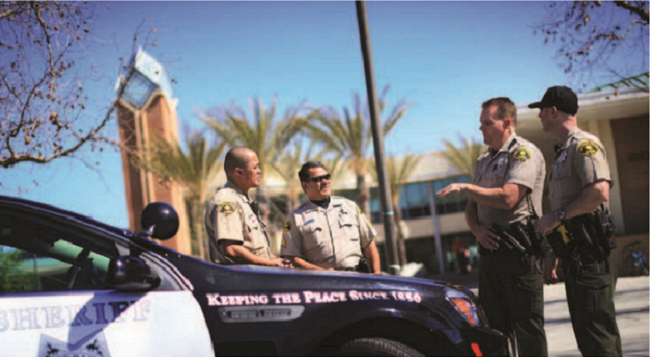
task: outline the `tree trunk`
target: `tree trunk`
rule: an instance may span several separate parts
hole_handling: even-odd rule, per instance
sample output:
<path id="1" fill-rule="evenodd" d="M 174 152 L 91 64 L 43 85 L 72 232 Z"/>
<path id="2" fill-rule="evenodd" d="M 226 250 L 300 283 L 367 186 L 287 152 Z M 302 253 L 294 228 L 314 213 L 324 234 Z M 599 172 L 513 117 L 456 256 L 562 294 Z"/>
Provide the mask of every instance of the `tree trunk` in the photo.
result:
<path id="1" fill-rule="evenodd" d="M 288 197 L 287 206 L 288 204 L 287 211 L 287 215 L 294 209 L 298 206 L 299 203 L 298 198 L 298 191 L 294 188 L 290 188 L 288 192 Z"/>
<path id="2" fill-rule="evenodd" d="M 397 236 L 397 244 L 399 263 L 402 268 L 408 263 L 407 259 L 405 243 L 405 235 L 401 224 L 402 218 L 401 211 L 398 205 L 398 202 L 393 202 L 393 208 L 395 213 L 394 216 L 394 221 L 396 226 Z"/>
<path id="3" fill-rule="evenodd" d="M 207 242 L 206 235 L 204 232 L 203 222 L 201 213 L 203 212 L 202 203 L 199 199 L 187 199 L 186 205 L 188 208 L 190 224 L 191 233 L 191 237 L 193 237 L 196 242 L 198 250 L 197 255 L 202 259 L 209 261 L 209 255 L 207 247 Z"/>
<path id="4" fill-rule="evenodd" d="M 357 187 L 355 191 L 358 206 L 359 206 L 363 213 L 367 215 L 368 219 L 370 219 L 369 198 L 370 194 L 369 192 L 369 188 L 366 183 L 365 175 L 361 174 L 357 174 Z"/>
<path id="5" fill-rule="evenodd" d="M 264 224 L 268 224 L 269 205 L 269 201 L 268 197 L 266 193 L 266 188 L 263 180 L 259 187 L 257 187 L 256 196 L 255 200 L 259 203 L 259 215 L 262 220 Z"/>

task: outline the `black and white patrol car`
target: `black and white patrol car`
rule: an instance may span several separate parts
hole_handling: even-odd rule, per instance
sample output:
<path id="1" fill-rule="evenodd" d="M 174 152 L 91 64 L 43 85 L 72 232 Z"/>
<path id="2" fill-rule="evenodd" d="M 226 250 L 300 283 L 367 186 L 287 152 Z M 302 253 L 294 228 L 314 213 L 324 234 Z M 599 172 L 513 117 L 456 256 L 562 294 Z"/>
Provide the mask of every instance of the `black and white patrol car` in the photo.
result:
<path id="1" fill-rule="evenodd" d="M 114 228 L 78 214 L 21 199 L 0 196 L 0 356 L 50 357 L 71 356 L 201 356 L 222 355 L 370 355 L 411 356 L 423 355 L 502 356 L 512 355 L 512 344 L 503 334 L 489 328 L 470 291 L 462 287 L 428 280 L 336 272 L 310 272 L 293 269 L 217 265 L 184 255 L 155 243 L 146 236 L 164 239 L 173 236 L 178 229 L 178 217 L 172 207 L 163 203 L 152 203 L 142 213 L 142 224 L 148 230 L 137 233 Z"/>

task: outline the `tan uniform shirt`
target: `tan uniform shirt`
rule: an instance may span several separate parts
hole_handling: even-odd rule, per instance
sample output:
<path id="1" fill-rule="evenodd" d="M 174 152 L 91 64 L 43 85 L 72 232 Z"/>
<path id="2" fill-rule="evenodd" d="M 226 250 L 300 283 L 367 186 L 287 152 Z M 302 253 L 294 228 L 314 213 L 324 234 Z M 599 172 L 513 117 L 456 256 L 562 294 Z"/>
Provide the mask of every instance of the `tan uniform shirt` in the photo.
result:
<path id="1" fill-rule="evenodd" d="M 271 255 L 265 225 L 253 211 L 250 205 L 251 199 L 232 183 L 228 181 L 206 205 L 205 225 L 210 244 L 210 254 L 211 260 L 221 263 L 233 263 L 230 259 L 226 258 L 220 248 L 218 242 L 224 239 L 242 242 L 243 246 L 256 256 L 269 259 Z"/>
<path id="2" fill-rule="evenodd" d="M 367 247 L 377 235 L 374 229 L 365 216 L 354 202 L 340 197 L 331 197 L 331 201 L 327 209 L 318 206 L 310 201 L 306 202 L 290 213 L 284 229 L 281 251 L 281 256 L 290 256 L 302 258 L 310 263 L 326 269 L 331 268 L 338 270 L 357 267 L 362 256 L 361 248 Z"/>
<path id="3" fill-rule="evenodd" d="M 552 168 L 549 174 L 549 195 L 552 211 L 563 210 L 580 196 L 583 188 L 599 180 L 605 180 L 611 182 L 611 178 L 605 151 L 601 141 L 595 136 L 576 127 L 569 131 L 567 138 L 560 146 L 556 146 L 556 157 Z"/>
<path id="4" fill-rule="evenodd" d="M 545 164 L 543 156 L 539 149 L 527 140 L 513 133 L 508 137 L 500 150 L 496 153 L 491 149 L 478 158 L 476 169 L 472 183 L 483 188 L 501 188 L 506 184 L 518 184 L 529 188 L 530 199 L 525 196 L 510 210 L 493 208 L 476 201 L 479 225 L 490 225 L 494 223 L 505 229 L 514 222 L 522 222 L 533 213 L 533 207 L 537 215 L 541 217 L 542 211 L 541 203 L 545 173 Z"/>

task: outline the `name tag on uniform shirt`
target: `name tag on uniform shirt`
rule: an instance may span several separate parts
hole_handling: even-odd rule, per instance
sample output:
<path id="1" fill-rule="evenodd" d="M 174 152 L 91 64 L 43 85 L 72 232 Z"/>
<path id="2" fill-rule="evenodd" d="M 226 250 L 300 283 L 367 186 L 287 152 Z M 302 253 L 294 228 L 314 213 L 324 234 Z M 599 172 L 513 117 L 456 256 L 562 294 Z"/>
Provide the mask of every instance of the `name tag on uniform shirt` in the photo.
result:
<path id="1" fill-rule="evenodd" d="M 556 175 L 558 169 L 559 163 L 561 163 L 566 160 L 568 155 L 568 151 L 564 150 L 560 155 L 554 162 L 554 166 L 553 170 L 552 175 Z"/>
<path id="2" fill-rule="evenodd" d="M 308 220 L 308 221 L 303 224 L 306 225 L 307 225 L 314 222 L 316 220 L 313 219 L 312 219 Z"/>
<path id="3" fill-rule="evenodd" d="M 497 169 L 502 167 L 505 163 L 506 159 L 506 157 L 504 156 L 500 158 L 494 166 L 493 165 L 492 171 L 496 171 Z"/>

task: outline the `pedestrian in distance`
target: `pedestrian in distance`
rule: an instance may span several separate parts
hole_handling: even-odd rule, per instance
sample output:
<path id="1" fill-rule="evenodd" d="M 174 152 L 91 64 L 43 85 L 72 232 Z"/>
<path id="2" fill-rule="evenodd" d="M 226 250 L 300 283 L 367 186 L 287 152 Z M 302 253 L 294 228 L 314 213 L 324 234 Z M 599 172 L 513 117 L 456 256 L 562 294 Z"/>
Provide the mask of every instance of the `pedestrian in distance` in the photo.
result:
<path id="1" fill-rule="evenodd" d="M 341 197 L 331 196 L 331 176 L 321 162 L 309 161 L 303 165 L 299 173 L 300 183 L 309 200 L 290 213 L 284 227 L 281 251 L 281 256 L 290 259 L 293 265 L 305 269 L 354 271 L 381 274 L 380 260 L 375 241 L 377 234 L 365 215 L 355 202 Z"/>
<path id="2" fill-rule="evenodd" d="M 259 218 L 259 206 L 249 197 L 249 190 L 259 186 L 261 179 L 261 170 L 259 166 L 259 160 L 255 152 L 247 148 L 241 147 L 233 147 L 228 152 L 224 160 L 224 168 L 227 178 L 227 182 L 206 205 L 205 225 L 209 240 L 210 256 L 212 261 L 219 263 L 232 264 L 249 264 L 280 267 L 289 266 L 287 262 L 271 254 L 269 240 L 265 223 Z"/>
<path id="3" fill-rule="evenodd" d="M 618 271 L 617 252 L 613 221 L 608 208 L 609 192 L 612 182 L 604 146 L 597 137 L 577 127 L 578 98 L 570 88 L 565 86 L 549 87 L 540 102 L 531 103 L 528 107 L 540 109 L 539 117 L 544 131 L 556 137 L 560 142 L 555 146 L 556 156 L 548 177 L 551 212 L 542 216 L 537 226 L 538 230 L 547 237 L 551 247 L 546 254 L 544 261 L 544 281 L 550 285 L 558 281 L 557 269 L 560 258 L 564 270 L 566 294 L 574 332 L 579 349 L 584 356 L 622 356 L 621 340 L 616 320 L 614 297 Z"/>
<path id="4" fill-rule="evenodd" d="M 466 274 L 471 271 L 471 267 L 469 264 L 469 251 L 467 248 L 466 244 L 462 241 L 460 237 L 456 237 L 455 242 L 453 248 L 454 253 L 456 256 L 456 260 L 460 274 Z"/>
<path id="5" fill-rule="evenodd" d="M 461 195 L 469 196 L 465 214 L 466 222 L 479 243 L 479 300 L 486 314 L 490 326 L 502 332 L 516 342 L 519 356 L 548 356 L 544 326 L 543 283 L 541 267 L 542 238 L 533 228 L 538 217 L 536 212 L 541 212 L 541 202 L 545 172 L 544 159 L 539 149 L 527 140 L 516 134 L 516 105 L 507 97 L 497 97 L 483 103 L 480 118 L 480 127 L 484 142 L 489 148 L 477 161 L 475 173 L 471 184 L 454 183 L 437 192 L 438 196 Z"/>

